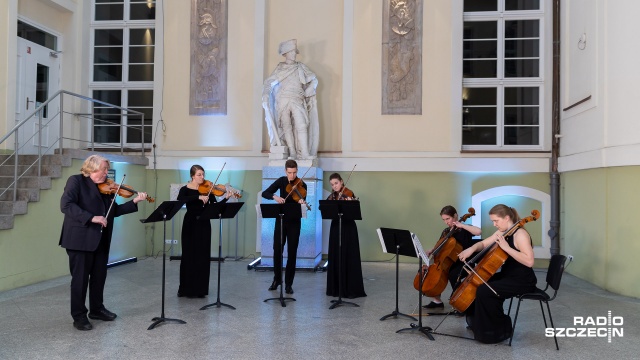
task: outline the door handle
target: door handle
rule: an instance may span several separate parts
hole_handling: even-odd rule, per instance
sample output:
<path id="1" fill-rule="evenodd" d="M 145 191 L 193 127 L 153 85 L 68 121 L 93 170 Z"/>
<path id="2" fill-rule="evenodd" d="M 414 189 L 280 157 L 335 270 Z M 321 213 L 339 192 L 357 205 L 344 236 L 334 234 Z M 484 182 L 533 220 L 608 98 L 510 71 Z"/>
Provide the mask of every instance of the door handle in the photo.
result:
<path id="1" fill-rule="evenodd" d="M 34 101 L 30 101 L 29 99 L 29 97 L 27 97 L 26 102 L 26 110 L 29 110 L 29 103 L 31 103 L 29 102 L 34 103 Z"/>

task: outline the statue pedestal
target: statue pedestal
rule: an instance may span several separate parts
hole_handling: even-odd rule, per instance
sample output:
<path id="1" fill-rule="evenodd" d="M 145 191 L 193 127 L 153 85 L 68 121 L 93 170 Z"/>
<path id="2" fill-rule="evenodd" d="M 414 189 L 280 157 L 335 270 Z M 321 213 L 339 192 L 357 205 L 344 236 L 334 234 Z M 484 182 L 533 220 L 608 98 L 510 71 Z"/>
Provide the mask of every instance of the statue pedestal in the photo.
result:
<path id="1" fill-rule="evenodd" d="M 304 181 L 307 185 L 307 202 L 312 206 L 310 211 L 303 206 L 303 217 L 301 221 L 301 231 L 297 255 L 296 268 L 315 268 L 321 260 L 322 252 L 322 219 L 318 207 L 318 201 L 323 193 L 323 170 L 313 166 L 307 173 L 308 166 L 301 166 L 301 162 L 308 160 L 298 161 L 298 176 L 302 176 L 306 172 Z M 261 249 L 261 261 L 259 267 L 273 267 L 273 258 L 274 254 L 273 247 L 275 222 L 278 219 L 263 219 L 258 212 L 257 224 Z M 266 189 L 270 185 L 278 178 L 284 175 L 284 159 L 282 165 L 263 167 L 262 189 Z M 285 244 L 283 267 L 287 265 L 287 247 Z M 261 198 L 263 203 L 275 203 L 275 201 Z M 304 219 L 304 212 L 308 215 Z M 312 159 L 307 161 L 311 163 Z"/>

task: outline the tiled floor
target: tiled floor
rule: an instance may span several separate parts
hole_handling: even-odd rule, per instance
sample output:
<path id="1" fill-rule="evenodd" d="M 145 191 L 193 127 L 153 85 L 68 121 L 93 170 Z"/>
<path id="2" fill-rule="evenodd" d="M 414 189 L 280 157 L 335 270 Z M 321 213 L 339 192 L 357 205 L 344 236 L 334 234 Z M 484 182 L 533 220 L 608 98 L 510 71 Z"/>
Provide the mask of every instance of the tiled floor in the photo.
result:
<path id="1" fill-rule="evenodd" d="M 545 337 L 539 304 L 528 302 L 521 308 L 512 348 L 506 343 L 487 345 L 459 337 L 472 337 L 463 318 L 436 316 L 423 317 L 423 326 L 436 328 L 433 341 L 416 331 L 395 333 L 415 321 L 400 317 L 379 321 L 395 309 L 395 263 L 362 263 L 368 297 L 350 300 L 360 306 L 345 305 L 329 310 L 331 298 L 325 296 L 326 273 L 299 271 L 293 284 L 295 301 L 287 301 L 283 308 L 278 301 L 262 301 L 280 293 L 267 291 L 273 273 L 248 270 L 249 260 L 222 262 L 220 300 L 237 308 L 215 307 L 199 310 L 204 305 L 216 302 L 217 286 L 217 263 L 212 263 L 210 293 L 206 299 L 177 298 L 179 261 L 167 261 L 165 317 L 185 320 L 186 324 L 164 323 L 149 331 L 151 320 L 162 313 L 161 290 L 162 259 L 149 258 L 110 269 L 105 292 L 105 305 L 119 316 L 114 322 L 92 321 L 95 329 L 85 332 L 74 330 L 69 313 L 69 276 L 22 288 L 0 293 L 0 359 L 277 359 L 416 359 L 421 358 L 456 359 L 545 359 L 553 357 L 563 359 L 636 359 L 640 357 L 640 300 L 614 295 L 568 274 L 563 279 L 558 298 L 550 303 L 556 327 L 574 328 L 574 317 L 606 317 L 609 310 L 622 326 L 581 326 L 590 328 L 609 327 L 623 330 L 623 336 L 610 339 L 581 337 L 559 338 L 560 351 L 556 351 L 553 339 Z M 398 306 L 401 313 L 417 313 L 418 296 L 412 285 L 417 265 L 400 264 Z M 539 287 L 544 285 L 545 270 L 538 270 Z"/>

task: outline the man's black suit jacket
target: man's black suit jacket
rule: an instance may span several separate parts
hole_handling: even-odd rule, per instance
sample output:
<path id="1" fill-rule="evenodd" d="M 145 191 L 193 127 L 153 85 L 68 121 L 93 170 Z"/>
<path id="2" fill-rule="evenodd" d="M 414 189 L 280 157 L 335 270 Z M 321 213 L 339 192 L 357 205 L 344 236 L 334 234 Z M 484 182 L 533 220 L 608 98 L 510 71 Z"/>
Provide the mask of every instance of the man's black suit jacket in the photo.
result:
<path id="1" fill-rule="evenodd" d="M 79 174 L 69 177 L 65 186 L 60 205 L 64 218 L 59 245 L 69 250 L 88 251 L 95 251 L 98 247 L 101 237 L 110 242 L 113 228 L 113 221 L 115 217 L 137 211 L 137 205 L 132 200 L 119 205 L 115 201 L 108 217 L 108 226 L 101 231 L 101 225 L 92 223 L 91 219 L 95 216 L 105 216 L 109 207 L 105 202 L 96 184 L 88 177 Z M 112 197 L 115 195 L 106 195 Z"/>

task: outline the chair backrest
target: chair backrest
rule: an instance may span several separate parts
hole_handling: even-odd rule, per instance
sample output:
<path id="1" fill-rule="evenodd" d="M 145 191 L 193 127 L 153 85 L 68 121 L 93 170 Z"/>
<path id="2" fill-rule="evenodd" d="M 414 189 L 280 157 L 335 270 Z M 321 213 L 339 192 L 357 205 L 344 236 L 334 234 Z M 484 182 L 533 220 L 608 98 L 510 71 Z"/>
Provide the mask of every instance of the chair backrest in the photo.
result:
<path id="1" fill-rule="evenodd" d="M 556 255 L 552 255 L 548 269 L 546 280 L 547 284 L 552 288 L 557 291 L 559 287 L 564 270 L 566 260 L 566 256 L 557 254 Z"/>

